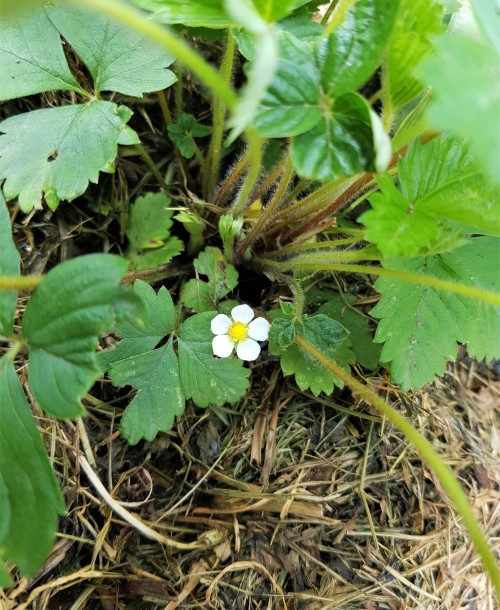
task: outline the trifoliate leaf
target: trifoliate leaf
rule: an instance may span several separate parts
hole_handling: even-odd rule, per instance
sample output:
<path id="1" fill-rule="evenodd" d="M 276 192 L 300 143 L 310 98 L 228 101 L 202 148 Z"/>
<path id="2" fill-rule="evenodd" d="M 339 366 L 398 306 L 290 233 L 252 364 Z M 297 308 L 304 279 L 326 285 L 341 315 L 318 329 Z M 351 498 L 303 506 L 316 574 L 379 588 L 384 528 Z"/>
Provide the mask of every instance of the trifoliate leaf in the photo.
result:
<path id="1" fill-rule="evenodd" d="M 48 15 L 61 34 L 70 44 L 88 68 L 94 80 L 95 92 L 108 91 L 115 91 L 140 98 L 144 93 L 161 90 L 171 85 L 177 80 L 175 74 L 166 68 L 174 61 L 174 57 L 160 47 L 131 29 L 95 11 L 90 11 L 74 6 L 61 6 L 47 7 Z"/>
<path id="2" fill-rule="evenodd" d="M 175 318 L 175 308 L 171 297 L 166 287 L 161 287 L 157 294 L 149 284 L 140 280 L 136 280 L 132 289 L 143 306 L 139 311 L 139 318 L 120 321 L 114 333 L 123 339 L 113 348 L 99 352 L 97 356 L 99 366 L 107 371 L 111 363 L 142 354 L 152 349 L 168 334 L 173 330 Z"/>
<path id="3" fill-rule="evenodd" d="M 457 35 L 445 35 L 435 41 L 437 54 L 424 60 L 419 73 L 432 86 L 436 100 L 429 112 L 429 120 L 437 128 L 464 135 L 471 139 L 473 152 L 491 178 L 499 181 L 498 162 L 500 155 L 500 141 L 496 130 L 493 126 L 497 125 L 500 117 L 500 90 L 496 79 L 492 75 L 497 73 L 500 56 L 488 38 L 478 41 Z"/>
<path id="4" fill-rule="evenodd" d="M 212 127 L 198 123 L 192 114 L 181 113 L 178 121 L 168 126 L 167 130 L 170 138 L 176 145 L 183 157 L 189 159 L 195 154 L 195 143 L 194 138 L 208 136 L 212 131 Z"/>
<path id="5" fill-rule="evenodd" d="M 173 224 L 172 217 L 174 212 L 168 209 L 171 204 L 171 199 L 160 193 L 149 193 L 143 196 L 138 197 L 130 209 L 126 232 L 130 245 L 126 255 L 134 269 L 141 269 L 166 264 L 183 250 L 183 243 L 176 236 L 170 236 L 170 230 Z"/>
<path id="6" fill-rule="evenodd" d="M 61 43 L 59 33 L 48 18 L 43 7 L 38 6 L 15 16 L 5 17 L 2 10 L 2 25 L 0 29 L 0 100 L 7 100 L 52 90 L 61 90 L 80 91 L 81 87 L 74 78 L 68 66 Z"/>
<path id="7" fill-rule="evenodd" d="M 74 417 L 84 413 L 80 400 L 100 374 L 95 352 L 99 334 L 114 327 L 115 309 L 125 307 L 131 310 L 132 295 L 129 290 L 117 285 L 127 269 L 127 262 L 122 258 L 110 255 L 95 254 L 81 257 L 67 261 L 55 267 L 44 277 L 30 299 L 23 318 L 23 333 L 29 348 L 28 380 L 34 397 L 47 412 L 57 417 Z"/>
<path id="8" fill-rule="evenodd" d="M 346 344 L 349 345 L 355 356 L 357 363 L 369 370 L 374 370 L 378 366 L 381 349 L 379 344 L 374 343 L 373 332 L 370 331 L 368 324 L 368 319 L 355 309 L 352 303 L 357 299 L 352 295 L 346 294 L 341 297 L 339 294 L 330 292 L 327 302 L 318 309 L 318 313 L 327 315 L 328 317 L 338 321 L 350 332 Z"/>
<path id="9" fill-rule="evenodd" d="M 387 52 L 387 61 L 382 64 L 383 95 L 387 96 L 386 104 L 394 110 L 403 106 L 419 95 L 424 88 L 424 84 L 415 77 L 415 69 L 423 58 L 431 53 L 433 48 L 431 38 L 443 30 L 443 8 L 440 2 L 433 0 L 400 0 L 400 6 L 396 21 L 390 37 Z"/>
<path id="10" fill-rule="evenodd" d="M 359 0 L 350 5 L 344 22 L 329 36 L 319 37 L 312 43 L 302 41 L 285 32 L 279 32 L 280 58 L 277 71 L 267 92 L 260 104 L 254 123 L 260 134 L 269 137 L 287 137 L 304 133 L 318 124 L 322 118 L 328 120 L 330 109 L 335 99 L 346 93 L 353 92 L 364 84 L 379 64 L 386 40 L 392 28 L 397 9 L 398 3 L 381 0 Z"/>
<path id="11" fill-rule="evenodd" d="M 274 311 L 271 316 L 273 320 L 270 332 L 269 352 L 274 355 L 279 355 L 281 367 L 285 375 L 294 375 L 296 383 L 301 390 L 310 389 L 316 396 L 321 393 L 332 394 L 334 386 L 343 387 L 343 382 L 335 376 L 293 342 L 287 347 L 280 347 L 276 340 L 286 343 L 292 334 L 289 326 L 291 322 L 287 319 L 288 326 L 278 321 L 286 318 L 281 311 Z M 302 336 L 348 372 L 355 361 L 354 355 L 349 347 L 348 338 L 348 331 L 339 323 L 323 314 L 310 317 L 304 317 L 293 323 L 295 333 Z"/>
<path id="12" fill-rule="evenodd" d="M 425 144 L 416 139 L 409 148 L 407 156 L 398 162 L 400 189 L 398 190 L 388 175 L 378 177 L 377 181 L 381 191 L 370 198 L 372 209 L 361 216 L 360 221 L 366 225 L 366 237 L 375 243 L 386 257 L 426 255 L 453 249 L 460 244 L 463 234 L 449 221 L 455 221 L 475 227 L 476 232 L 483 232 L 500 235 L 500 196 L 498 189 L 482 176 L 473 162 L 467 144 L 452 135 L 435 139 Z"/>
<path id="13" fill-rule="evenodd" d="M 200 312 L 210 311 L 217 307 L 218 301 L 224 297 L 236 287 L 238 280 L 238 273 L 234 267 L 227 263 L 222 253 L 218 248 L 209 246 L 198 256 L 194 263 L 197 273 L 208 277 L 208 282 L 198 279 L 191 279 L 186 283 L 182 292 L 181 299 L 185 306 L 189 307 L 195 312 Z"/>
<path id="14" fill-rule="evenodd" d="M 44 446 L 38 432 L 27 401 L 11 361 L 4 358 L 0 363 L 0 559 L 0 566 L 6 560 L 15 562 L 23 576 L 29 576 L 39 569 L 47 557 L 54 542 L 58 515 L 64 514 L 65 510 L 64 504 Z M 0 587 L 9 585 L 7 569 L 0 569 Z"/>
<path id="15" fill-rule="evenodd" d="M 377 279 L 375 287 L 383 295 L 371 313 L 381 319 L 375 337 L 377 342 L 385 342 L 381 354 L 381 362 L 391 362 L 391 378 L 406 391 L 413 387 L 417 388 L 433 380 L 434 376 L 444 374 L 446 359 L 455 359 L 457 352 L 457 342 L 465 343 L 471 340 L 471 352 L 479 357 L 492 358 L 498 350 L 498 340 L 500 309 L 477 302 L 467 297 L 438 290 L 428 286 L 413 284 L 386 277 Z M 492 262 L 499 259 L 498 239 L 487 237 L 469 239 L 465 245 L 449 253 L 427 257 L 397 260 L 383 265 L 393 269 L 422 274 L 500 292 L 499 279 Z"/>
<path id="16" fill-rule="evenodd" d="M 1 190 L 0 191 L 0 276 L 18 276 L 20 271 L 20 257 L 12 238 L 10 217 Z M 0 335 L 6 336 L 10 336 L 12 332 L 17 299 L 17 291 L 13 290 L 0 290 Z"/>
<path id="17" fill-rule="evenodd" d="M 3 189 L 6 199 L 10 200 L 18 196 L 21 209 L 25 212 L 41 207 L 43 193 L 54 210 L 59 200 L 73 200 L 85 191 L 90 181 L 97 183 L 100 171 L 114 172 L 114 162 L 122 136 L 128 129 L 126 125 L 131 116 L 131 110 L 105 101 L 92 101 L 86 104 L 43 109 L 11 117 L 0 123 L 0 156 L 0 178 L 6 179 Z"/>
<path id="18" fill-rule="evenodd" d="M 248 384 L 249 369 L 243 367 L 243 362 L 235 357 L 231 357 L 219 359 L 213 355 L 212 346 L 213 335 L 210 329 L 211 320 L 215 317 L 216 311 L 211 311 L 192 316 L 183 323 L 178 334 L 178 350 L 181 384 L 185 396 L 192 399 L 198 407 L 206 407 L 210 405 L 222 405 L 226 403 L 233 403 L 240 399 L 246 392 Z"/>
<path id="19" fill-rule="evenodd" d="M 166 432 L 170 430 L 176 416 L 180 416 L 184 412 L 185 400 L 180 385 L 178 360 L 172 346 L 171 340 L 166 345 L 160 348 L 150 351 L 115 362 L 111 365 L 110 372 L 114 385 L 120 387 L 129 384 L 135 386 L 139 391 L 127 408 L 123 416 L 121 424 L 121 432 L 128 442 L 133 445 L 143 438 L 151 442 L 160 431 Z"/>

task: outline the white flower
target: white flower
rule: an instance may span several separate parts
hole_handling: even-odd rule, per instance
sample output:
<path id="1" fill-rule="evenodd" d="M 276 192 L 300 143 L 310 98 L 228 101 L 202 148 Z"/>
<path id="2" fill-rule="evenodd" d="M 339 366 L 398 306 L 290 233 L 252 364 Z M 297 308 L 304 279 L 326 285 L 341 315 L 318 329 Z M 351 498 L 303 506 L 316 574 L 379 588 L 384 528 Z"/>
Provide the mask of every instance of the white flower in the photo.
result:
<path id="1" fill-rule="evenodd" d="M 265 318 L 258 318 L 253 321 L 254 315 L 253 311 L 247 304 L 237 306 L 232 309 L 231 314 L 232 319 L 223 313 L 218 315 L 211 321 L 211 329 L 215 336 L 212 342 L 213 353 L 217 356 L 223 358 L 230 356 L 235 345 L 237 356 L 241 359 L 247 361 L 253 361 L 258 357 L 261 349 L 257 341 L 264 341 L 268 339 L 270 324 Z"/>

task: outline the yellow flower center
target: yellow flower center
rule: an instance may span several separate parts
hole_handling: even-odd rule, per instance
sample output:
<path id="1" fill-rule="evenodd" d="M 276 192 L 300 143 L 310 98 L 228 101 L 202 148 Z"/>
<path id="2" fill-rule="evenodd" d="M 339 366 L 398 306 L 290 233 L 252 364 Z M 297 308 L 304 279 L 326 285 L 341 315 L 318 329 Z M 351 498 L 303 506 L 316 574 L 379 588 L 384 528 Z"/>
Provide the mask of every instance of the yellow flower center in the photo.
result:
<path id="1" fill-rule="evenodd" d="M 231 341 L 235 343 L 239 343 L 244 341 L 247 337 L 249 330 L 249 326 L 243 323 L 239 322 L 235 322 L 228 328 L 228 336 Z"/>

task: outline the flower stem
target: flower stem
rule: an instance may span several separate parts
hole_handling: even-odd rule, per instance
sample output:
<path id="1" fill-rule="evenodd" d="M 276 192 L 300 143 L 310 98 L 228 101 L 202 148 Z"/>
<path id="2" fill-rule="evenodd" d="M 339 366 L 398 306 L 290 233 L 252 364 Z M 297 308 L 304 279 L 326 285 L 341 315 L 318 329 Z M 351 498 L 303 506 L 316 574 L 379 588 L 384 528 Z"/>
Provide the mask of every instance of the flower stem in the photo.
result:
<path id="1" fill-rule="evenodd" d="M 348 386 L 351 390 L 359 395 L 367 402 L 375 407 L 403 433 L 436 475 L 451 501 L 454 508 L 460 515 L 472 541 L 497 592 L 500 596 L 500 571 L 494 556 L 470 506 L 469 501 L 451 469 L 443 460 L 428 440 L 415 429 L 410 422 L 373 392 L 330 359 L 299 334 L 295 340 L 298 345 Z"/>

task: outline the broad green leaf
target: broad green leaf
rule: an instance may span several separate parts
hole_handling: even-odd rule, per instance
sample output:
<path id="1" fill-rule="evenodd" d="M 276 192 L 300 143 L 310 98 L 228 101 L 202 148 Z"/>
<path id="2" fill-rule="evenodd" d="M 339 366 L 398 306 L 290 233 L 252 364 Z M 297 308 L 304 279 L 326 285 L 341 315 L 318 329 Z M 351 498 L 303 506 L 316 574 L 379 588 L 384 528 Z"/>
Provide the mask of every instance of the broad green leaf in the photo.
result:
<path id="1" fill-rule="evenodd" d="M 473 152 L 491 178 L 499 182 L 498 161 L 500 154 L 500 139 L 494 126 L 498 125 L 500 118 L 500 88 L 495 77 L 500 60 L 500 55 L 487 38 L 481 42 L 461 36 L 447 36 L 439 37 L 435 42 L 437 54 L 424 60 L 419 72 L 428 84 L 432 85 L 436 100 L 429 110 L 429 119 L 434 127 L 470 137 Z"/>
<path id="2" fill-rule="evenodd" d="M 168 126 L 167 130 L 170 138 L 178 148 L 183 157 L 189 159 L 194 155 L 196 146 L 194 138 L 207 136 L 212 132 L 212 127 L 198 123 L 192 114 L 181 113 L 178 121 Z"/>
<path id="3" fill-rule="evenodd" d="M 132 446 L 143 438 L 151 442 L 160 431 L 166 432 L 170 430 L 176 416 L 180 416 L 184 412 L 185 400 L 180 385 L 178 361 L 170 340 L 166 345 L 158 349 L 150 351 L 115 362 L 111 365 L 110 372 L 114 385 L 120 387 L 128 384 L 132 385 L 139 390 L 134 398 L 127 408 L 123 416 L 121 424 L 121 432 Z"/>
<path id="4" fill-rule="evenodd" d="M 205 229 L 205 225 L 202 219 L 192 212 L 186 210 L 182 210 L 174 216 L 175 220 L 182 223 L 189 234 L 190 238 L 187 248 L 188 254 L 195 254 L 203 247 L 204 243 L 203 233 Z"/>
<path id="5" fill-rule="evenodd" d="M 373 332 L 370 330 L 367 317 L 363 316 L 352 304 L 357 298 L 352 295 L 346 294 L 342 297 L 338 294 L 331 292 L 327 302 L 318 309 L 318 314 L 324 314 L 340 323 L 349 331 L 349 335 L 347 343 L 350 347 L 355 356 L 357 363 L 369 370 L 374 370 L 378 366 L 381 349 L 379 344 L 374 343 Z"/>
<path id="6" fill-rule="evenodd" d="M 379 177 L 377 181 L 381 190 L 369 199 L 373 209 L 363 214 L 360 219 L 366 226 L 366 237 L 375 243 L 386 257 L 427 255 L 452 249 L 459 245 L 462 235 L 449 221 L 455 221 L 475 227 L 477 233 L 482 231 L 500 235 L 500 190 L 489 183 L 478 171 L 469 153 L 469 146 L 455 136 L 439 137 L 423 145 L 418 139 L 412 143 L 405 158 L 401 158 L 398 164 L 400 189 L 397 189 L 388 175 Z"/>
<path id="7" fill-rule="evenodd" d="M 381 61 L 383 51 L 393 26 L 398 8 L 399 0 L 357 0 L 350 5 L 343 23 L 328 36 L 319 38 L 314 48 L 316 64 L 320 72 L 322 88 L 325 93 L 330 96 L 338 97 L 348 92 L 356 90 L 366 83 Z"/>
<path id="8" fill-rule="evenodd" d="M 280 58 L 277 71 L 266 94 L 260 103 L 254 124 L 260 134 L 269 137 L 287 137 L 301 134 L 316 126 L 322 118 L 328 123 L 331 116 L 331 109 L 335 99 L 362 86 L 375 70 L 380 61 L 386 40 L 393 25 L 398 3 L 381 0 L 359 0 L 349 8 L 344 23 L 327 37 L 319 37 L 312 43 L 302 41 L 283 31 L 279 34 Z M 325 125 L 320 129 L 325 130 Z"/>
<path id="9" fill-rule="evenodd" d="M 365 99 L 354 93 L 348 93 L 334 101 L 327 119 L 323 119 L 312 129 L 295 137 L 292 141 L 291 153 L 294 166 L 299 176 L 313 178 L 325 181 L 334 179 L 342 175 L 352 175 L 360 171 L 375 169 L 377 152 L 372 129 L 372 122 L 371 111 Z"/>
<path id="10" fill-rule="evenodd" d="M 319 104 L 320 81 L 313 54 L 313 48 L 310 43 L 300 41 L 290 34 L 283 32 L 279 35 L 280 57 L 277 71 L 264 97 L 261 101 L 253 123 L 261 135 L 268 137 L 280 137 L 291 136 L 303 133 L 316 125 L 321 119 L 322 113 Z"/>
<path id="11" fill-rule="evenodd" d="M 500 239 L 493 237 L 469 239 L 461 248 L 443 256 L 444 261 L 458 273 L 463 283 L 490 291 L 500 293 Z M 464 320 L 468 354 L 480 360 L 484 358 L 488 361 L 500 357 L 500 308 L 480 301 L 474 301 L 470 308 L 475 312 L 468 320 Z"/>
<path id="12" fill-rule="evenodd" d="M 301 3 L 294 0 L 251 0 L 260 15 L 265 21 L 270 22 L 279 21 L 285 17 Z"/>
<path id="13" fill-rule="evenodd" d="M 20 272 L 20 257 L 12 238 L 10 217 L 1 190 L 0 191 L 0 276 L 18 276 Z M 12 335 L 17 298 L 17 291 L 13 290 L 0 290 L 0 336 L 8 337 Z"/>
<path id="14" fill-rule="evenodd" d="M 78 416 L 84 413 L 80 400 L 100 375 L 95 350 L 100 332 L 113 328 L 116 308 L 130 307 L 131 298 L 127 289 L 117 286 L 127 267 L 125 259 L 113 255 L 95 254 L 81 257 L 67 261 L 55 267 L 44 277 L 30 299 L 23 318 L 23 333 L 29 347 L 29 359 L 28 378 L 31 390 L 35 398 L 48 413 L 61 418 Z"/>
<path id="15" fill-rule="evenodd" d="M 415 69 L 423 58 L 431 53 L 433 48 L 431 38 L 443 30 L 443 8 L 440 2 L 433 0 L 400 0 L 399 12 L 389 42 L 387 52 L 387 58 L 382 67 L 383 95 L 387 97 L 385 104 L 390 106 L 392 110 L 402 107 L 416 97 L 424 89 L 424 85 L 415 75 Z"/>
<path id="16" fill-rule="evenodd" d="M 0 100 L 7 100 L 52 90 L 60 90 L 81 91 L 81 87 L 74 78 L 68 66 L 60 40 L 59 33 L 49 20 L 44 9 L 39 7 L 8 17 L 2 16 L 2 23 L 0 29 Z"/>
<path id="17" fill-rule="evenodd" d="M 212 405 L 222 405 L 226 403 L 233 403 L 243 397 L 247 390 L 248 384 L 249 369 L 243 367 L 243 362 L 235 357 L 231 357 L 219 359 L 213 356 L 212 345 L 213 334 L 210 329 L 211 320 L 215 317 L 216 311 L 211 311 L 192 316 L 183 323 L 178 334 L 178 351 L 181 385 L 184 394 L 187 399 L 191 398 L 198 407 L 205 407 Z"/>
<path id="18" fill-rule="evenodd" d="M 224 0 L 187 0 L 133 0 L 136 5 L 146 10 L 154 13 L 154 19 L 162 23 L 169 24 L 183 24 L 190 27 L 225 28 L 231 25 L 232 21 L 224 9 Z"/>
<path id="19" fill-rule="evenodd" d="M 121 320 L 114 333 L 123 339 L 113 348 L 99 352 L 97 358 L 99 366 L 107 371 L 111 363 L 142 354 L 152 349 L 167 335 L 173 330 L 175 318 L 175 308 L 171 297 L 166 287 L 161 287 L 157 293 L 149 284 L 140 280 L 135 280 L 133 288 L 134 293 L 142 304 L 139 318 Z"/>
<path id="20" fill-rule="evenodd" d="M 377 280 L 375 287 L 382 295 L 379 302 L 371 313 L 381 319 L 374 340 L 384 343 L 381 354 L 381 362 L 391 362 L 391 378 L 405 390 L 420 387 L 445 371 L 446 359 L 455 359 L 457 354 L 457 341 L 463 343 L 471 342 L 471 353 L 480 357 L 492 358 L 498 349 L 498 341 L 500 309 L 484 305 L 464 296 L 437 290 L 431 287 L 404 282 L 385 277 Z M 449 253 L 427 257 L 404 259 L 383 263 L 393 269 L 423 274 L 500 292 L 499 279 L 495 271 L 499 267 L 492 262 L 499 259 L 499 240 L 491 237 L 471 238 L 465 245 Z"/>
<path id="21" fill-rule="evenodd" d="M 167 239 L 165 245 L 153 249 L 145 250 L 137 254 L 127 254 L 133 269 L 145 269 L 164 265 L 171 261 L 171 259 L 180 254 L 184 249 L 184 244 L 177 236 L 173 236 Z"/>
<path id="22" fill-rule="evenodd" d="M 132 113 L 128 108 L 103 101 L 93 101 L 83 105 L 75 105 L 43 109 L 11 117 L 0 123 L 0 174 L 0 178 L 6 179 L 3 188 L 6 199 L 10 200 L 18 196 L 21 209 L 26 212 L 41 207 L 42 193 L 53 210 L 60 200 L 73 200 L 85 191 L 90 181 L 96 183 L 100 171 L 113 172 L 117 148 L 123 135 L 130 135 L 126 125 Z"/>
<path id="23" fill-rule="evenodd" d="M 236 287 L 238 280 L 238 273 L 233 265 L 228 264 L 220 250 L 215 247 L 208 246 L 204 251 L 200 253 L 194 263 L 194 267 L 198 274 L 209 277 L 207 282 L 198 278 L 189 280 L 185 285 L 181 295 L 181 299 L 184 305 L 191 308 L 195 312 L 199 313 L 213 310 L 216 308 L 219 301 Z"/>
<path id="24" fill-rule="evenodd" d="M 285 375 L 294 375 L 296 383 L 301 390 L 310 389 L 316 396 L 323 392 L 330 395 L 333 391 L 334 386 L 343 387 L 342 381 L 336 377 L 294 343 L 284 347 L 293 334 L 290 328 L 290 322 L 282 312 L 276 310 L 272 315 L 273 321 L 270 332 L 269 352 L 274 355 L 279 355 L 281 367 Z M 293 323 L 294 332 L 302 336 L 339 365 L 346 370 L 350 370 L 350 364 L 354 363 L 355 359 L 348 342 L 348 331 L 339 323 L 323 314 L 310 317 L 304 317 Z M 286 320 L 288 324 L 283 324 L 280 320 Z M 281 348 L 278 342 L 283 343 Z"/>
<path id="25" fill-rule="evenodd" d="M 42 566 L 54 543 L 58 516 L 64 514 L 65 508 L 54 474 L 48 460 L 46 450 L 38 432 L 27 401 L 12 363 L 4 358 L 0 363 L 0 558 L 0 566 L 3 560 L 14 561 L 24 577 L 31 575 Z M 6 570 L 0 570 L 0 586 L 8 586 Z"/>
<path id="26" fill-rule="evenodd" d="M 74 6 L 54 6 L 46 9 L 51 20 L 62 35 L 70 44 L 88 68 L 94 80 L 94 86 L 96 93 L 103 91 L 115 91 L 140 98 L 144 93 L 165 89 L 176 81 L 176 76 L 167 67 L 174 61 L 174 57 L 148 39 L 128 28 L 94 11 L 90 11 Z"/>

